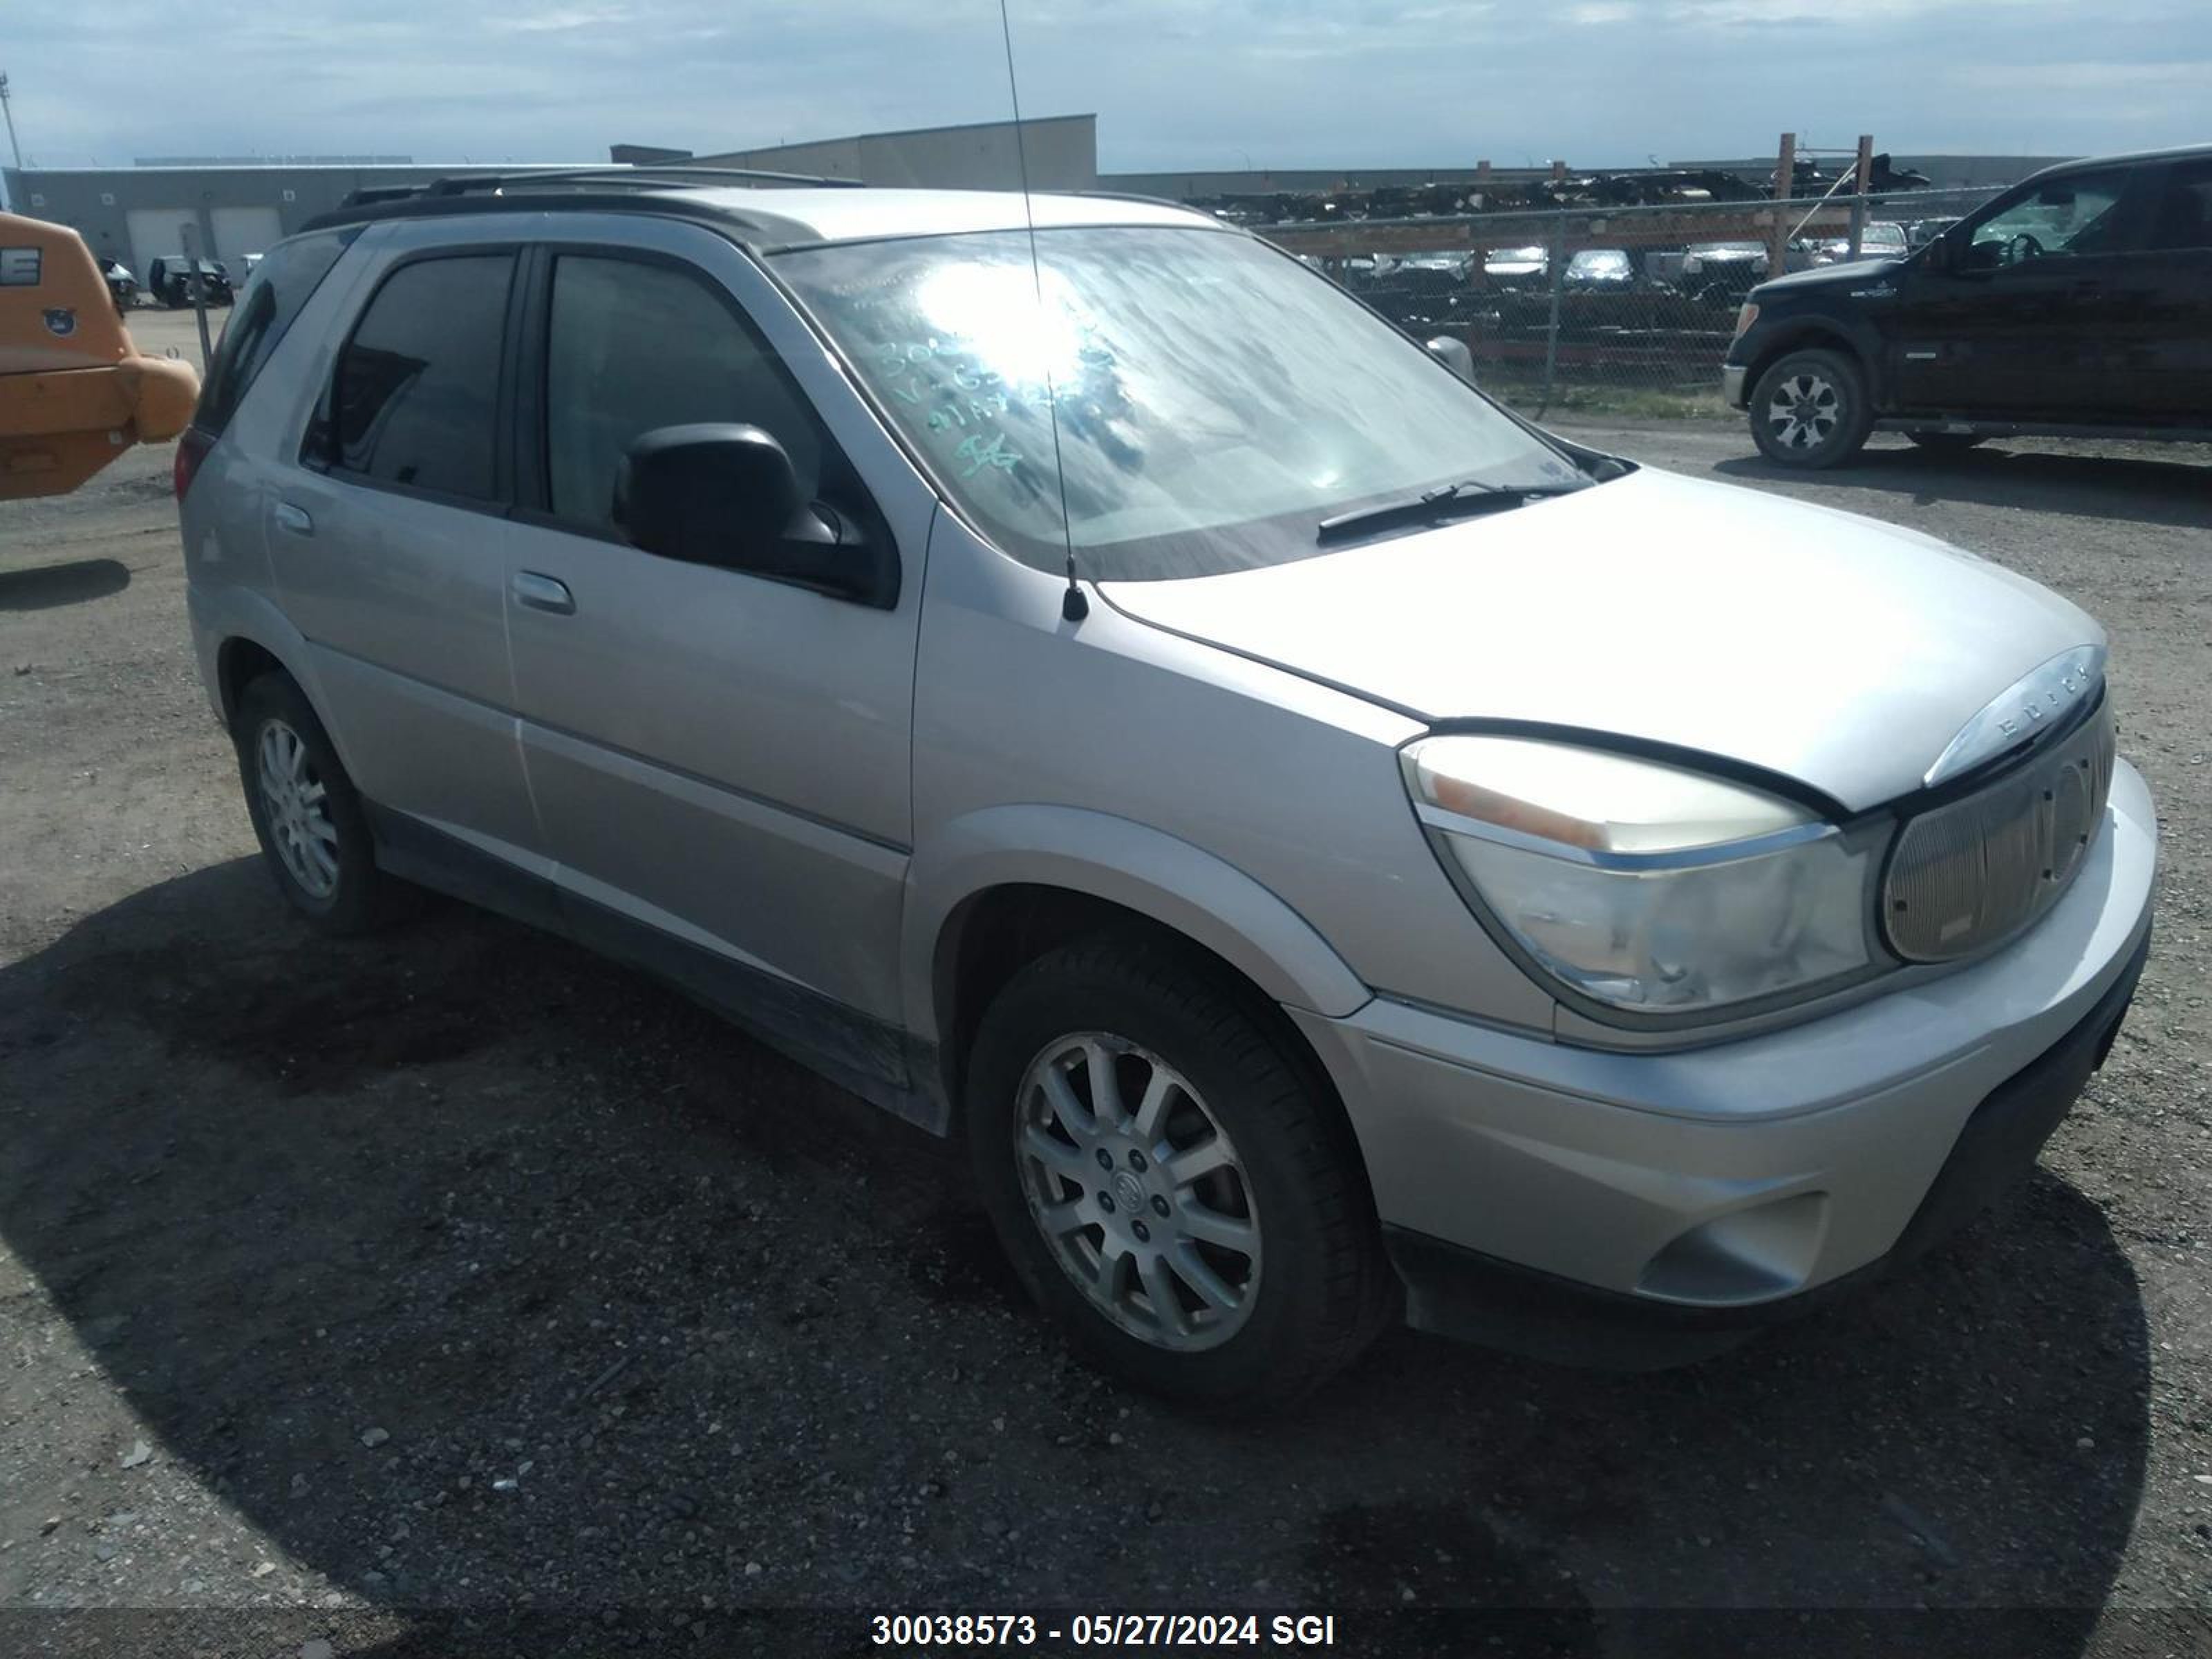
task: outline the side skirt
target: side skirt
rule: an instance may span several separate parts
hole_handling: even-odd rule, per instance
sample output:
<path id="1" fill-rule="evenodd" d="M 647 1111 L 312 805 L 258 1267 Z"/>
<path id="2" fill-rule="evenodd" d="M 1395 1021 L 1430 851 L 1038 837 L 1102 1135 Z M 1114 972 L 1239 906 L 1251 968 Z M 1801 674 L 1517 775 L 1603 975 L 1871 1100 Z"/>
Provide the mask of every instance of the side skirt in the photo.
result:
<path id="1" fill-rule="evenodd" d="M 575 941 L 586 948 L 649 973 L 826 1079 L 936 1136 L 950 1134 L 952 1115 L 942 1087 L 936 1046 L 781 976 L 718 954 L 574 894 L 401 812 L 364 801 L 376 842 L 378 866 L 401 878 Z"/>
<path id="2" fill-rule="evenodd" d="M 2079 422 L 2058 422 L 1915 415 L 1877 417 L 1872 429 L 1887 432 L 1920 432 L 1992 437 L 2015 436 L 2199 443 L 2212 442 L 2212 428 L 2175 426 L 2135 426 Z"/>

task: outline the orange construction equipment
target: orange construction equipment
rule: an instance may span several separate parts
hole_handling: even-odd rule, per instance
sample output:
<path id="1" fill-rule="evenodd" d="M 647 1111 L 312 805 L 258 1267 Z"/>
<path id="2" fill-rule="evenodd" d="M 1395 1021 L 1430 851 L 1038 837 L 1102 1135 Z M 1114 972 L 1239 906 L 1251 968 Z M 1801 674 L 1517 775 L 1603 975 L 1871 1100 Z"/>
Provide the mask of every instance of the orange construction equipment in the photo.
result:
<path id="1" fill-rule="evenodd" d="M 115 309 L 101 272 L 78 234 L 64 227 L 0 212 L 0 500 L 60 494 L 74 489 L 137 441 L 161 441 L 175 437 L 191 420 L 198 393 L 198 375 L 185 361 L 139 355 Z"/>

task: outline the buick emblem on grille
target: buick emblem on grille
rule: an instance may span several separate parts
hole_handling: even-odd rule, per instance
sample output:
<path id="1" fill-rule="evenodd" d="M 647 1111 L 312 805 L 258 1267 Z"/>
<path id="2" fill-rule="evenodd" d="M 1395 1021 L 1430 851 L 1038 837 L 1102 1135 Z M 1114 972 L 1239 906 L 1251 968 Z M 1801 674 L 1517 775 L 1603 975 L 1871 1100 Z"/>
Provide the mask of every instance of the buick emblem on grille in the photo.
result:
<path id="1" fill-rule="evenodd" d="M 2103 646 L 2084 645 L 2051 658 L 1999 694 L 1966 722 L 1924 775 L 1923 785 L 1932 787 L 1964 774 L 2032 737 L 2038 731 L 2066 720 L 2091 696 L 2102 678 L 2106 653 Z"/>

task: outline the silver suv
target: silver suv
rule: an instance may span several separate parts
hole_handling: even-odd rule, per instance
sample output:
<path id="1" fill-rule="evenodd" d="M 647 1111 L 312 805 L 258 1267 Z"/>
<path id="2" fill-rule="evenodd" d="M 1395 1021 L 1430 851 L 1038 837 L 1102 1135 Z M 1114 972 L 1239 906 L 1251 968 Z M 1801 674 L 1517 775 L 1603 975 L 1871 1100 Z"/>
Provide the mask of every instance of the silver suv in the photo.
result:
<path id="1" fill-rule="evenodd" d="M 2025 1170 L 2112 1040 L 2147 949 L 2156 828 L 2143 782 L 2115 753 L 2099 627 L 2050 592 L 1918 533 L 1636 466 L 1545 434 L 1267 242 L 1168 204 L 1073 197 L 1017 195 L 701 185 L 629 174 L 454 185 L 345 211 L 270 252 L 240 301 L 177 467 L 193 631 L 270 872 L 296 910 L 331 932 L 371 926 L 407 883 L 465 896 L 664 974 L 872 1102 L 967 1147 L 982 1198 L 1024 1283 L 1096 1360 L 1150 1388 L 1212 1401 L 1289 1396 L 1329 1375 L 1392 1318 L 1564 1355 L 1651 1361 L 1703 1352 L 1920 1250 Z"/>

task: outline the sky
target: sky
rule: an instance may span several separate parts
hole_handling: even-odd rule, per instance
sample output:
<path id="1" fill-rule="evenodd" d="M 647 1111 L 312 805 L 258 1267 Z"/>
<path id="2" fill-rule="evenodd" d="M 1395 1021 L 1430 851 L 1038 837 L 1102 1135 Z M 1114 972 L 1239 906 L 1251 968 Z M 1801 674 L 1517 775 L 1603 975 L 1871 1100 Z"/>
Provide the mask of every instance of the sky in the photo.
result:
<path id="1" fill-rule="evenodd" d="M 1332 4 L 1316 0 L 1009 0 L 1024 113 L 1097 112 L 1101 168 L 1110 171 L 1541 163 L 1556 156 L 1580 167 L 1768 154 L 1784 129 L 1809 145 L 1849 149 L 1862 131 L 1898 154 L 2075 155 L 2212 139 L 2212 3 L 2206 0 L 1426 0 Z M 447 0 L 289 0 L 277 7 L 118 0 L 69 7 L 23 3 L 0 21 L 0 57 L 27 164 L 119 166 L 144 155 L 396 154 L 423 161 L 605 161 L 611 142 L 661 143 L 708 152 L 909 126 L 1004 118 L 1010 107 L 997 0 L 516 0 L 480 8 Z"/>

